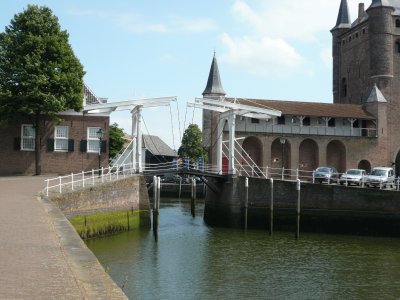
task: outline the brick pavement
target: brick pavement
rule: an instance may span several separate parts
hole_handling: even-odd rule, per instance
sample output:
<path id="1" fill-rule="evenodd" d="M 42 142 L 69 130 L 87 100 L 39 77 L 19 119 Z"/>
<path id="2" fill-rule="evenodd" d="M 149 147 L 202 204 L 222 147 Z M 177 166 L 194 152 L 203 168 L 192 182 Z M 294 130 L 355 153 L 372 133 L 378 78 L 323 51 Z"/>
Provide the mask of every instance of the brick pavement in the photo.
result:
<path id="1" fill-rule="evenodd" d="M 123 293 L 103 270 L 96 258 L 87 248 L 60 211 L 51 202 L 39 200 L 35 195 L 44 187 L 44 177 L 24 177 L 0 177 L 0 299 L 127 299 Z"/>

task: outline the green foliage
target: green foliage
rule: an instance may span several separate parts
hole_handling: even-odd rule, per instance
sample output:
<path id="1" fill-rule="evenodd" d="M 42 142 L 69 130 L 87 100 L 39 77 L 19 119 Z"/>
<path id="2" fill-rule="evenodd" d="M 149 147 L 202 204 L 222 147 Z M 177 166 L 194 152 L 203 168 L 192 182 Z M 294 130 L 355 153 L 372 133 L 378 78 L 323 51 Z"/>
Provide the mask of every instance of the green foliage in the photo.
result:
<path id="1" fill-rule="evenodd" d="M 75 56 L 71 47 L 68 42 L 68 33 L 61 30 L 58 19 L 49 8 L 29 5 L 25 11 L 15 16 L 10 25 L 5 28 L 5 32 L 0 34 L 0 113 L 9 118 L 16 114 L 27 116 L 45 115 L 52 116 L 61 111 L 72 109 L 79 111 L 83 105 L 83 83 L 82 79 L 84 74 L 83 66 Z"/>
<path id="2" fill-rule="evenodd" d="M 0 125 L 5 126 L 11 120 L 18 117 L 28 118 L 35 128 L 36 134 L 36 174 L 40 174 L 40 153 L 39 149 L 41 136 L 41 128 L 38 124 L 43 124 L 42 120 L 47 117 L 57 120 L 56 113 L 72 109 L 79 111 L 83 106 L 83 80 L 84 72 L 83 67 L 74 54 L 68 40 L 68 33 L 61 30 L 58 19 L 49 8 L 30 5 L 23 12 L 15 15 L 11 22 L 0 35 L 0 110 L 1 120 Z"/>
<path id="3" fill-rule="evenodd" d="M 114 211 L 112 212 L 104 213 L 85 216 L 79 216 L 73 217 L 70 221 L 76 230 L 79 235 L 84 239 L 101 236 L 107 235 L 139 228 L 140 226 L 140 217 L 141 211 Z"/>
<path id="4" fill-rule="evenodd" d="M 124 133 L 122 128 L 119 128 L 117 123 L 112 123 L 114 124 L 110 125 L 109 132 L 109 152 L 110 158 L 114 158 L 120 151 L 123 147 L 126 141 L 124 138 Z"/>
<path id="5" fill-rule="evenodd" d="M 189 157 L 191 161 L 198 161 L 199 157 L 203 157 L 206 163 L 207 156 L 205 151 L 202 145 L 202 132 L 196 124 L 190 124 L 188 128 L 184 132 L 181 145 L 178 151 L 179 157 Z"/>

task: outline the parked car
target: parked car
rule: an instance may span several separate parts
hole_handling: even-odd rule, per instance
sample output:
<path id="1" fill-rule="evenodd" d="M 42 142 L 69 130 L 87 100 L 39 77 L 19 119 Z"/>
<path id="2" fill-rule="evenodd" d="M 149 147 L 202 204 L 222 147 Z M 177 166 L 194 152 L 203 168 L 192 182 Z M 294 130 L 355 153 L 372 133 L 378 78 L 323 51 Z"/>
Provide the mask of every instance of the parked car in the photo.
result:
<path id="1" fill-rule="evenodd" d="M 340 181 L 339 181 L 341 185 L 346 184 L 346 181 L 348 185 L 354 184 L 355 185 L 361 185 L 362 181 L 365 180 L 366 172 L 365 170 L 359 169 L 349 169 L 340 177 Z"/>
<path id="2" fill-rule="evenodd" d="M 314 173 L 314 178 L 315 182 L 320 182 L 318 183 L 326 182 L 331 183 L 335 182 L 338 183 L 339 179 L 339 174 L 335 168 L 333 167 L 318 167 Z"/>
<path id="3" fill-rule="evenodd" d="M 372 169 L 371 173 L 366 178 L 365 182 L 367 187 L 380 187 L 382 183 L 382 188 L 388 187 L 392 187 L 392 189 L 395 185 L 395 176 L 393 168 L 387 167 L 377 167 Z"/>

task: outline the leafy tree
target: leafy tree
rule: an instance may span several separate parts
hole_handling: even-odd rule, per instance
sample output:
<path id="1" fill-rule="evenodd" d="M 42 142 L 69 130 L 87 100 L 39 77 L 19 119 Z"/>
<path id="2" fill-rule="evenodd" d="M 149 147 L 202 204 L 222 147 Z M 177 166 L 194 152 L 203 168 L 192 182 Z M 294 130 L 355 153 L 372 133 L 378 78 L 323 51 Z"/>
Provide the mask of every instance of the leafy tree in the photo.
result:
<path id="1" fill-rule="evenodd" d="M 119 128 L 117 123 L 112 123 L 114 124 L 110 125 L 109 132 L 109 152 L 110 158 L 114 158 L 120 151 L 123 147 L 126 141 L 124 137 L 124 133 L 122 128 Z"/>
<path id="2" fill-rule="evenodd" d="M 83 67 L 75 55 L 68 41 L 69 36 L 66 31 L 61 30 L 58 19 L 49 8 L 29 5 L 23 12 L 15 15 L 11 22 L 0 35 L 0 114 L 2 118 L 2 125 L 6 126 L 8 122 L 17 117 L 27 118 L 35 128 L 35 166 L 37 176 L 41 173 L 41 167 L 40 148 L 42 131 L 44 126 L 44 120 L 50 119 L 57 121 L 57 113 L 71 109 L 78 111 L 83 108 L 83 80 L 84 72 Z"/>
<path id="3" fill-rule="evenodd" d="M 202 145 L 202 133 L 197 124 L 190 124 L 188 128 L 184 132 L 181 145 L 178 151 L 179 156 L 184 157 L 189 157 L 191 161 L 198 161 L 199 157 L 203 157 L 203 158 L 206 163 L 207 155 Z"/>

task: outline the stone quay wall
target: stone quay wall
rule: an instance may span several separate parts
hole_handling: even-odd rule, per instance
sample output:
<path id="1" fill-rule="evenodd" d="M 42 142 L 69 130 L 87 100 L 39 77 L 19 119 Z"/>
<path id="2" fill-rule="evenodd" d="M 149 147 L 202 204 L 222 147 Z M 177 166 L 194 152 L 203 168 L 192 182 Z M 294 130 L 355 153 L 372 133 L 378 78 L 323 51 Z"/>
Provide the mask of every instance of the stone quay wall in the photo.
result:
<path id="1" fill-rule="evenodd" d="M 301 206 L 300 231 L 323 232 L 367 234 L 393 235 L 400 236 L 400 192 L 374 189 L 305 183 L 301 183 L 300 200 Z M 245 201 L 246 197 L 245 178 L 233 178 L 224 183 L 220 182 L 221 191 L 217 193 L 208 189 L 205 204 L 205 213 L 204 218 L 206 223 L 212 226 L 244 228 Z M 273 190 L 274 204 L 273 218 L 275 230 L 293 230 L 296 226 L 296 210 L 298 195 L 296 188 L 296 182 L 274 180 Z M 248 201 L 248 226 L 268 230 L 270 221 L 271 185 L 270 180 L 249 178 Z"/>
<path id="2" fill-rule="evenodd" d="M 61 210 L 67 217 L 78 215 L 87 215 L 113 211 L 132 210 L 149 211 L 150 207 L 145 178 L 139 175 L 112 182 L 110 182 L 59 195 L 50 195 L 49 197 Z"/>

